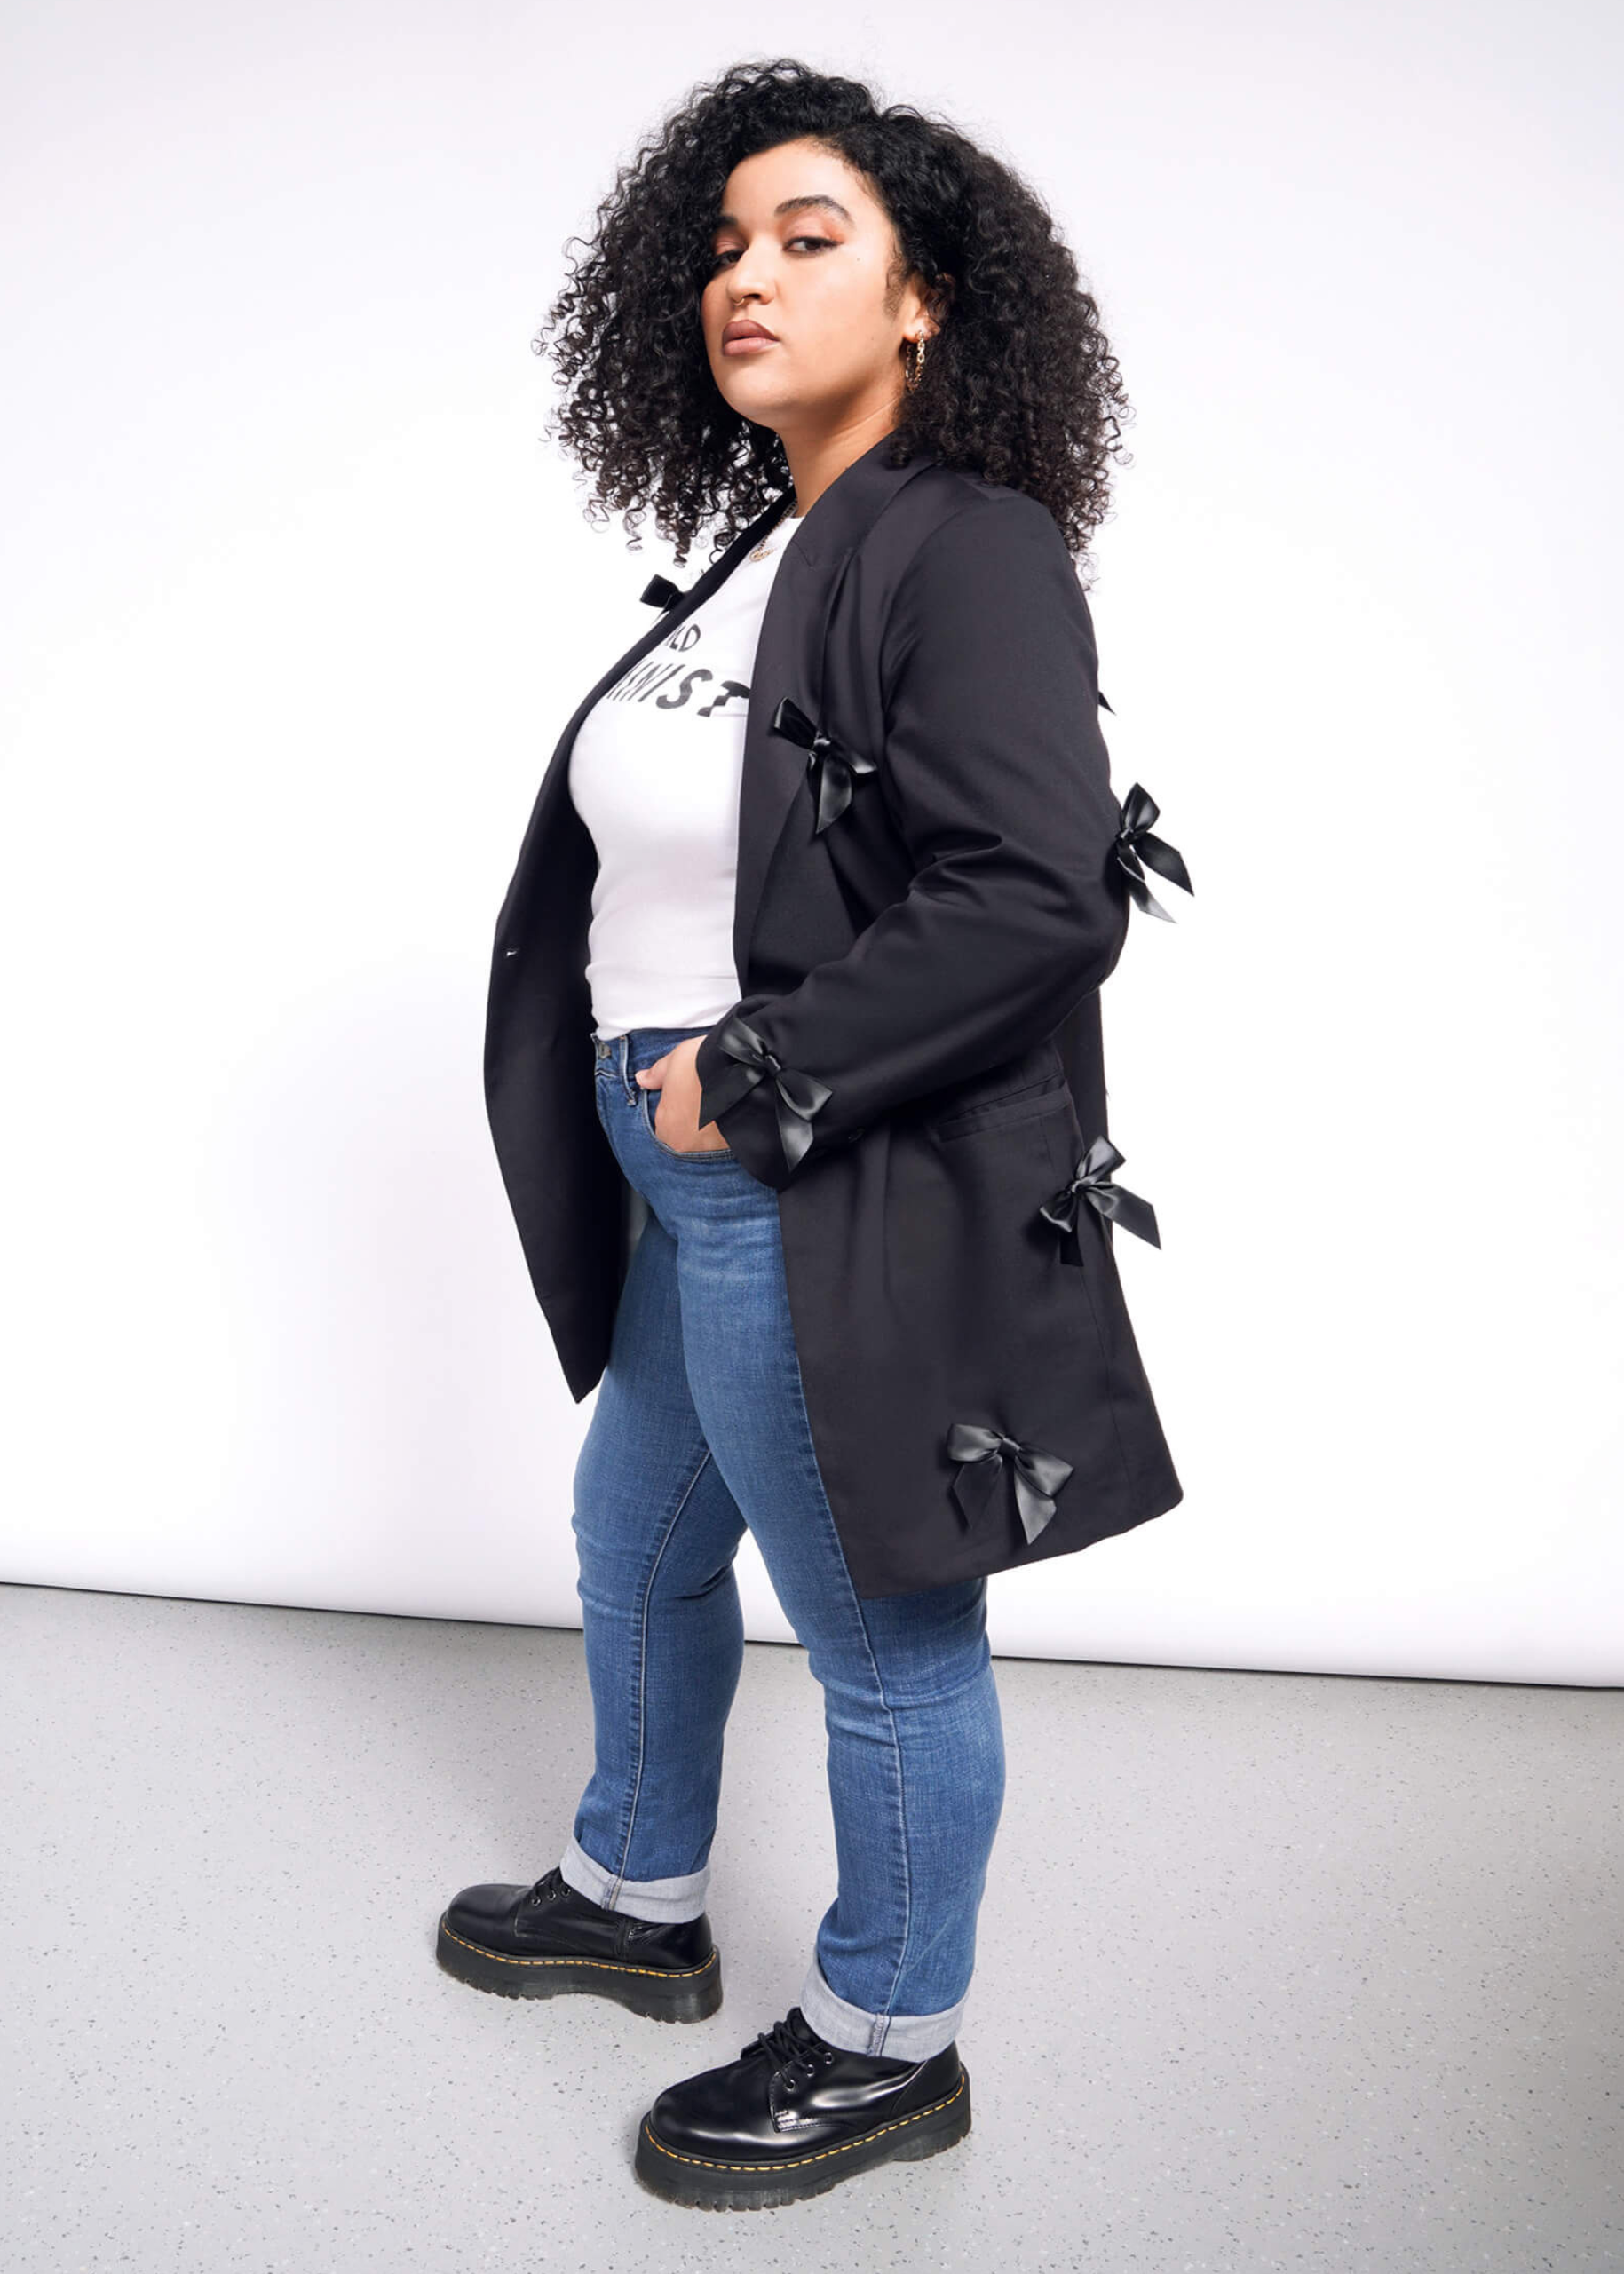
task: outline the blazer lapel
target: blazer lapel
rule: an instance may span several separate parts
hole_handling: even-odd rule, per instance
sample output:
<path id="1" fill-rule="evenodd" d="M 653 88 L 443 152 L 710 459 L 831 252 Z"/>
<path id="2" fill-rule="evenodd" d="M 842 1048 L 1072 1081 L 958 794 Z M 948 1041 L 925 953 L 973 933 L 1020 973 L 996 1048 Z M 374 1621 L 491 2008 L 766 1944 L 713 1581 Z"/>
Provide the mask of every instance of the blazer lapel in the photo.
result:
<path id="1" fill-rule="evenodd" d="M 921 450 L 899 469 L 884 463 L 889 434 L 844 469 L 804 515 L 780 561 L 764 611 L 750 679 L 741 774 L 733 940 L 739 992 L 747 994 L 749 949 L 771 859 L 806 780 L 806 752 L 770 728 L 780 699 L 788 693 L 820 725 L 825 646 L 833 606 L 852 559 L 884 505 L 932 459 Z M 519 953 L 519 939 L 558 829 L 572 818 L 588 872 L 575 882 L 590 891 L 590 841 L 567 798 L 568 758 L 575 734 L 593 703 L 708 598 L 780 515 L 780 498 L 749 524 L 685 592 L 606 670 L 576 706 L 558 740 L 536 795 L 495 936 L 494 958 L 498 964 Z M 560 877 L 554 871 L 549 894 L 557 914 Z"/>
<path id="2" fill-rule="evenodd" d="M 682 596 L 657 617 L 634 644 L 609 665 L 580 701 L 561 733 L 539 787 L 496 927 L 495 950 L 498 959 L 506 952 L 509 931 L 518 922 L 525 907 L 533 871 L 540 866 L 542 852 L 567 804 L 568 761 L 574 737 L 591 706 L 638 662 L 669 636 L 673 628 L 698 608 L 779 515 L 782 500 L 771 505 L 751 522 Z"/>
<path id="3" fill-rule="evenodd" d="M 780 559 L 764 611 L 750 678 L 741 777 L 733 942 L 740 994 L 749 993 L 749 949 L 772 856 L 807 780 L 808 753 L 771 727 L 780 701 L 788 694 L 820 726 L 828 626 L 844 576 L 865 536 L 886 504 L 931 459 L 921 450 L 900 469 L 884 464 L 889 434 L 843 470 L 804 515 Z"/>

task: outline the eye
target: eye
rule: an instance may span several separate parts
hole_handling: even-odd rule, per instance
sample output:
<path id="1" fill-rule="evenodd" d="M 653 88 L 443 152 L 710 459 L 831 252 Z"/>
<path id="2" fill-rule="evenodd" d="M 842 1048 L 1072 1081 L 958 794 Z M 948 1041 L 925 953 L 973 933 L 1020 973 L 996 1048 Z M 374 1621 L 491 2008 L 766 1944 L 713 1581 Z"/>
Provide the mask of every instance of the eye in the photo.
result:
<path id="1" fill-rule="evenodd" d="M 819 235 L 800 234 L 785 241 L 787 247 L 803 245 L 820 249 L 836 246 L 839 241 Z M 725 248 L 712 253 L 712 267 L 720 267 L 737 256 L 737 248 Z"/>

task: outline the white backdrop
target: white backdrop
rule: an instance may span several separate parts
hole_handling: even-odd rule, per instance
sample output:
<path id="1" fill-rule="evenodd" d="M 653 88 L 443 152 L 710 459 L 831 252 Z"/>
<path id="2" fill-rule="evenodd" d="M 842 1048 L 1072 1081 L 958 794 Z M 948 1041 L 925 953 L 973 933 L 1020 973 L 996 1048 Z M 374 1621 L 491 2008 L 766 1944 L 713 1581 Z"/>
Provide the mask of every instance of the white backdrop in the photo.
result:
<path id="1" fill-rule="evenodd" d="M 572 1406 L 528 1286 L 484 1121 L 479 1056 L 489 939 L 540 773 L 580 692 L 648 621 L 637 594 L 669 551 L 588 527 L 570 471 L 540 439 L 551 385 L 528 342 L 615 163 L 693 82 L 765 48 L 756 8 L 594 12 L 330 0 L 244 14 L 162 0 L 12 19 L 6 31 L 4 812 L 4 1576 L 20 1582 L 574 1625 L 570 1472 L 591 1405 Z M 1105 999 L 1113 1134 L 1165 1244 L 1117 1243 L 1127 1293 L 1187 1498 L 1137 1533 L 992 1583 L 994 1649 L 1046 1656 L 1597 1684 L 1624 1679 L 1620 1454 L 1620 804 L 1616 687 L 1619 492 L 1617 13 L 1573 4 L 1005 6 L 867 9 L 836 1 L 788 51 L 959 120 L 1044 190 L 1095 289 L 1137 411 L 1093 591 L 1116 790 L 1144 780 L 1197 885 L 1136 930 Z M 753 1636 L 788 1636 L 749 1543 L 740 1563 Z"/>

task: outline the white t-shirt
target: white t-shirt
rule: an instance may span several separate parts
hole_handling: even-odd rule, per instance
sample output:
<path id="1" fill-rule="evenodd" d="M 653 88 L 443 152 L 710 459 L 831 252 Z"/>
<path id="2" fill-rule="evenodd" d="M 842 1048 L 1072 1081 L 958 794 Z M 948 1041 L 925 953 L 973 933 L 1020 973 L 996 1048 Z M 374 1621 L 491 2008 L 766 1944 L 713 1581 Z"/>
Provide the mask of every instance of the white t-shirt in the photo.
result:
<path id="1" fill-rule="evenodd" d="M 740 997 L 732 940 L 743 742 L 751 677 L 763 614 L 780 560 L 803 516 L 776 523 L 763 541 L 767 558 L 742 557 L 718 588 L 594 702 L 575 733 L 569 761 L 569 793 L 594 842 L 599 865 L 592 890 L 586 973 L 596 1028 L 610 1037 L 640 1027 L 695 1027 L 714 1026 Z"/>

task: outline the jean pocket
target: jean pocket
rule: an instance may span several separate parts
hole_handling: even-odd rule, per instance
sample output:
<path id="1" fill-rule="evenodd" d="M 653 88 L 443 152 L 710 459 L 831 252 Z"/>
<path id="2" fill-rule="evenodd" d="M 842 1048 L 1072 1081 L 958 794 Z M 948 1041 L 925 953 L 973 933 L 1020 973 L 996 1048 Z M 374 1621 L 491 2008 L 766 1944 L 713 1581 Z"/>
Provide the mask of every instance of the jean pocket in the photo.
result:
<path id="1" fill-rule="evenodd" d="M 668 1157 L 683 1162 L 706 1164 L 729 1161 L 734 1158 L 727 1146 L 701 1150 L 685 1151 L 671 1146 L 660 1137 L 654 1125 L 654 1109 L 660 1091 L 639 1085 L 640 1112 L 644 1128 L 661 1152 Z"/>

